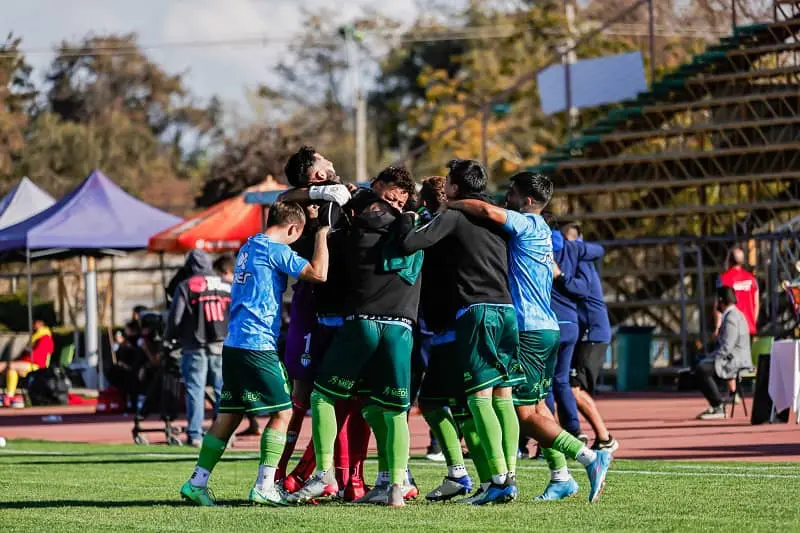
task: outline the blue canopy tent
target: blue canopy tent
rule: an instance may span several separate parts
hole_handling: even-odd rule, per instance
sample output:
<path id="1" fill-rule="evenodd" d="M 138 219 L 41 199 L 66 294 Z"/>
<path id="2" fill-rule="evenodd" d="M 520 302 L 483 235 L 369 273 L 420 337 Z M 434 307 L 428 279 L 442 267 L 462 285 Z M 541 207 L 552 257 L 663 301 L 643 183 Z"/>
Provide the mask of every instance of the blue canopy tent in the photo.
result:
<path id="1" fill-rule="evenodd" d="M 38 187 L 27 177 L 23 177 L 5 197 L 0 200 L 0 229 L 14 225 L 52 206 L 56 202 L 50 195 Z"/>
<path id="2" fill-rule="evenodd" d="M 97 289 L 94 257 L 105 255 L 122 255 L 125 251 L 145 249 L 150 236 L 180 222 L 180 218 L 159 210 L 129 195 L 100 171 L 96 170 L 74 190 L 62 199 L 43 211 L 0 231 L 0 252 L 5 260 L 26 260 L 28 276 L 28 302 L 29 324 L 32 323 L 31 261 L 37 259 L 80 255 L 89 258 L 84 269 L 86 286 L 86 331 L 97 331 Z M 86 357 L 98 355 L 98 340 L 96 335 L 86 334 Z"/>

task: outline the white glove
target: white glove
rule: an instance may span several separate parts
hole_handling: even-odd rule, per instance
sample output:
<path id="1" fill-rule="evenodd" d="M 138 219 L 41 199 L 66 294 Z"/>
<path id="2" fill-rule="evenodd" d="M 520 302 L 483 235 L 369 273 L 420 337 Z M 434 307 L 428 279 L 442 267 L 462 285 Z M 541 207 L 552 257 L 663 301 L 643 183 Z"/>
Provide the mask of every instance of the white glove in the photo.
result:
<path id="1" fill-rule="evenodd" d="M 321 200 L 334 202 L 341 206 L 345 205 L 351 198 L 351 194 L 345 185 L 339 184 L 334 185 L 314 186 L 309 188 L 308 194 L 310 199 L 315 200 Z"/>

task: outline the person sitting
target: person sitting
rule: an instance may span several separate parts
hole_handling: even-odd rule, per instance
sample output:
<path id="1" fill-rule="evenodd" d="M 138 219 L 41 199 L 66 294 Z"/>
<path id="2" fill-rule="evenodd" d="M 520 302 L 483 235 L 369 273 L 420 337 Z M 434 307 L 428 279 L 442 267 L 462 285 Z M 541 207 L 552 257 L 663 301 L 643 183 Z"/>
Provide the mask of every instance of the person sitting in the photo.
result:
<path id="1" fill-rule="evenodd" d="M 36 317 L 33 322 L 33 332 L 29 346 L 25 348 L 24 352 L 17 360 L 6 363 L 0 373 L 6 375 L 6 394 L 3 400 L 3 406 L 10 407 L 14 402 L 19 379 L 26 376 L 33 371 L 45 368 L 49 365 L 50 359 L 54 350 L 54 343 L 52 333 L 43 319 Z"/>
<path id="2" fill-rule="evenodd" d="M 722 286 L 717 289 L 717 308 L 721 314 L 721 325 L 719 331 L 717 348 L 697 365 L 696 374 L 700 388 L 709 403 L 709 408 L 699 414 L 697 418 L 702 420 L 719 419 L 725 419 L 724 400 L 720 393 L 716 379 L 724 380 L 735 379 L 738 371 L 752 367 L 751 354 L 751 343 L 748 323 L 743 313 L 736 307 L 737 299 L 733 288 Z"/>

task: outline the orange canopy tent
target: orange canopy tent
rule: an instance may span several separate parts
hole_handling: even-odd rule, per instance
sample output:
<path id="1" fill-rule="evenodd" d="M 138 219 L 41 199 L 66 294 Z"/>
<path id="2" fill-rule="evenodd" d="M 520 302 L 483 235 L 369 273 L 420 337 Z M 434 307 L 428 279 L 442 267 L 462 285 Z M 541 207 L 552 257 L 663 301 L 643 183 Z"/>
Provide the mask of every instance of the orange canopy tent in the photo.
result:
<path id="1" fill-rule="evenodd" d="M 244 193 L 236 197 L 223 201 L 151 237 L 148 244 L 148 250 L 153 252 L 182 253 L 194 249 L 200 249 L 210 252 L 237 251 L 247 239 L 262 230 L 262 205 L 246 204 L 244 200 Z M 250 188 L 245 192 L 282 190 L 287 187 L 275 181 L 270 175 L 263 183 Z"/>

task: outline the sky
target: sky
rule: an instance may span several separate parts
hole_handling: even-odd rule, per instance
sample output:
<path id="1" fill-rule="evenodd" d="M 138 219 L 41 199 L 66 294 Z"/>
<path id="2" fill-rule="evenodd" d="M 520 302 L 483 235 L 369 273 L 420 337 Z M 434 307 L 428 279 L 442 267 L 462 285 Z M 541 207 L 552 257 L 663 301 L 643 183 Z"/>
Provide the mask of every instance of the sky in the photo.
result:
<path id="1" fill-rule="evenodd" d="M 246 87 L 255 88 L 260 83 L 270 80 L 270 69 L 286 51 L 289 39 L 300 31 L 304 8 L 309 11 L 324 6 L 335 8 L 343 23 L 361 13 L 363 6 L 377 4 L 368 0 L 62 0 L 1 0 L 3 9 L 0 31 L 3 37 L 10 32 L 23 39 L 22 49 L 35 69 L 36 80 L 41 80 L 45 68 L 54 55 L 48 51 L 63 39 L 76 40 L 90 34 L 137 32 L 141 45 L 206 40 L 245 39 L 264 36 L 274 41 L 261 46 L 241 45 L 210 47 L 179 47 L 148 50 L 148 55 L 171 73 L 185 73 L 188 84 L 194 94 L 203 99 L 218 95 L 229 105 L 244 106 Z M 380 13 L 410 23 L 417 15 L 415 0 L 392 0 L 378 4 Z"/>

